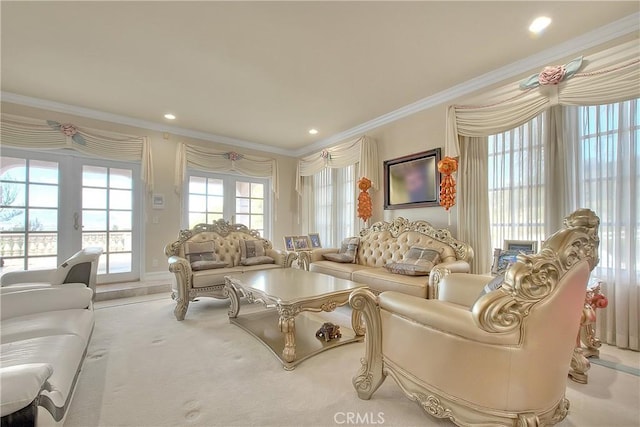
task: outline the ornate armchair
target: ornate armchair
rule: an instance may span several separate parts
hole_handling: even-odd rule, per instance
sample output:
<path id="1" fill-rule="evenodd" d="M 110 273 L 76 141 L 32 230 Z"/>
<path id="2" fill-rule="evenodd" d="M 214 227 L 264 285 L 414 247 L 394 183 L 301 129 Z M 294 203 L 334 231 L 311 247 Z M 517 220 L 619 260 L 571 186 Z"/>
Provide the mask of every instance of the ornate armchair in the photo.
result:
<path id="1" fill-rule="evenodd" d="M 352 381 L 360 399 L 369 399 L 388 375 L 395 380 L 408 398 L 418 402 L 431 416 L 449 419 L 457 425 L 526 426 L 552 425 L 564 419 L 568 411 L 569 403 L 565 396 L 566 383 L 579 326 L 589 273 L 598 262 L 598 233 L 599 219 L 592 211 L 584 209 L 574 212 L 565 219 L 565 227 L 546 240 L 540 252 L 533 255 L 519 255 L 516 262 L 507 270 L 502 286 L 482 293 L 486 278 L 463 273 L 454 273 L 446 276 L 440 284 L 438 299 L 423 299 L 395 292 L 384 292 L 377 296 L 366 290 L 355 290 L 350 297 L 350 306 L 363 312 L 367 327 L 366 338 L 366 353 L 359 371 Z"/>

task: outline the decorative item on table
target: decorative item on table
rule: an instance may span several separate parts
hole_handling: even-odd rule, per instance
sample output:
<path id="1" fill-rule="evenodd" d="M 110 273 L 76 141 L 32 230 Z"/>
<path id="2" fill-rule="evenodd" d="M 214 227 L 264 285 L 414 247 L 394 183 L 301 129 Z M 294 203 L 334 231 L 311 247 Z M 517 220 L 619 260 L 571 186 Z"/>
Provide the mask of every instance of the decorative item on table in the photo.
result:
<path id="1" fill-rule="evenodd" d="M 323 339 L 326 343 L 334 339 L 343 337 L 340 331 L 340 326 L 329 322 L 325 322 L 322 326 L 315 334 L 316 338 Z"/>
<path id="2" fill-rule="evenodd" d="M 293 238 L 293 242 L 294 250 L 298 251 L 299 250 L 307 250 L 311 249 L 311 243 L 309 237 L 305 235 L 304 236 L 300 235 L 302 236 L 294 236 Z"/>
<path id="3" fill-rule="evenodd" d="M 320 237 L 318 233 L 310 233 L 309 236 L 310 241 L 311 245 L 311 248 L 315 249 L 323 247 L 321 245 Z"/>
<path id="4" fill-rule="evenodd" d="M 294 237 L 296 236 L 284 236 L 285 249 L 288 251 L 293 251 L 295 250 L 294 243 Z"/>
<path id="5" fill-rule="evenodd" d="M 357 206 L 358 217 L 362 219 L 366 224 L 368 220 L 372 215 L 372 204 L 371 197 L 368 192 L 372 185 L 372 181 L 365 177 L 362 177 L 358 182 L 358 187 L 360 191 L 358 198 L 358 208 Z"/>

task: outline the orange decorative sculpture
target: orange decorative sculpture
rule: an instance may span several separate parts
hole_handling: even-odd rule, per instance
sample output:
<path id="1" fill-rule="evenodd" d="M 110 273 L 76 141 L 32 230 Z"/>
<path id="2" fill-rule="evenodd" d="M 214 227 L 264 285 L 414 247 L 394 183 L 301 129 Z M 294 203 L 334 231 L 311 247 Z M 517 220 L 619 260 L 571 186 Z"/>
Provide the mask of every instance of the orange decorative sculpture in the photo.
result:
<path id="1" fill-rule="evenodd" d="M 446 157 L 438 162 L 438 171 L 445 176 L 440 183 L 440 205 L 444 207 L 448 212 L 451 207 L 455 205 L 456 189 L 456 183 L 452 174 L 458 170 L 458 161 L 454 158 L 450 157 Z"/>
<path id="2" fill-rule="evenodd" d="M 368 191 L 371 187 L 372 183 L 368 178 L 364 177 L 358 181 L 358 187 L 360 191 L 358 198 L 358 205 L 357 210 L 359 218 L 366 222 L 372 215 L 372 203 L 370 195 L 369 196 Z"/>

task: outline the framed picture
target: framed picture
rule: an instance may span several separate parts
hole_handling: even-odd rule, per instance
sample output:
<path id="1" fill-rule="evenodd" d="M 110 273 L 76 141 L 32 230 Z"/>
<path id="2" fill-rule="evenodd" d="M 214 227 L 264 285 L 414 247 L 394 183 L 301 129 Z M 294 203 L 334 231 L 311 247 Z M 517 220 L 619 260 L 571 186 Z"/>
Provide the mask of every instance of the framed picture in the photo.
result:
<path id="1" fill-rule="evenodd" d="M 437 169 L 437 165 L 441 158 L 441 148 L 431 150 L 410 155 L 390 160 L 384 161 L 384 209 L 392 209 L 439 206 L 440 174 Z"/>
<path id="2" fill-rule="evenodd" d="M 321 245 L 320 238 L 318 233 L 310 233 L 309 236 L 310 241 L 312 249 L 313 248 L 319 248 L 323 247 Z"/>
<path id="3" fill-rule="evenodd" d="M 305 235 L 306 236 L 296 236 L 293 238 L 293 242 L 294 250 L 307 250 L 311 249 L 311 245 L 309 237 Z"/>
<path id="4" fill-rule="evenodd" d="M 519 251 L 523 252 L 527 254 L 532 254 L 537 253 L 537 249 L 538 245 L 537 241 L 508 240 L 504 240 L 504 249 L 507 250 Z"/>
<path id="5" fill-rule="evenodd" d="M 287 251 L 293 251 L 295 250 L 294 245 L 294 236 L 284 236 L 284 240 L 285 248 Z"/>

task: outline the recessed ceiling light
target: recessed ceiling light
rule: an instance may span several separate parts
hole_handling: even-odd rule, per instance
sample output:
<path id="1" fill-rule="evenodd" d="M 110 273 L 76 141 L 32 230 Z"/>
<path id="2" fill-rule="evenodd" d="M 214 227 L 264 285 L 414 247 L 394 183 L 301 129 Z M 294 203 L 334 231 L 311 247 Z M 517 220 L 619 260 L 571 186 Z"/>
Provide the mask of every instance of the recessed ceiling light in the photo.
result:
<path id="1" fill-rule="evenodd" d="M 168 113 L 164 115 L 164 119 L 165 118 L 169 120 L 173 120 L 176 119 L 176 116 L 170 113 Z"/>
<path id="2" fill-rule="evenodd" d="M 308 134 L 314 135 L 318 134 L 318 130 L 314 128 L 310 129 L 308 132 L 310 133 Z"/>
<path id="3" fill-rule="evenodd" d="M 551 19 L 547 17 L 543 16 L 537 18 L 533 21 L 529 27 L 529 31 L 533 33 L 537 34 L 541 32 L 549 26 L 551 22 Z"/>

